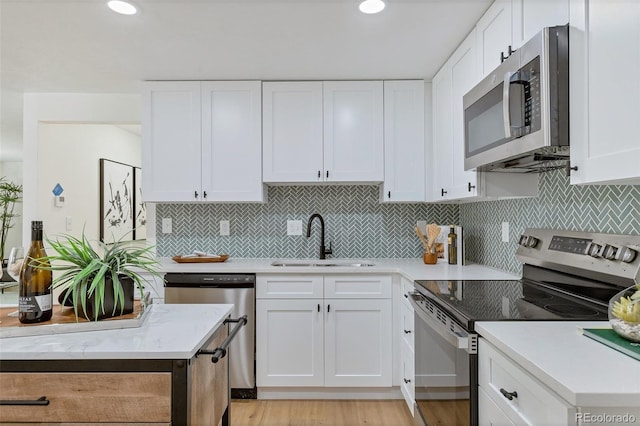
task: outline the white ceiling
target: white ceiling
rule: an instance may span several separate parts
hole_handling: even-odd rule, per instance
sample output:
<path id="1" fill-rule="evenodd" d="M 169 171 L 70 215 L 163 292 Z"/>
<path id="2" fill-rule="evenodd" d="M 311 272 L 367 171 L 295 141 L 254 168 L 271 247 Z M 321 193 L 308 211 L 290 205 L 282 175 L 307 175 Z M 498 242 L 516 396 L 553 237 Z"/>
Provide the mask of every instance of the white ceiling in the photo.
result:
<path id="1" fill-rule="evenodd" d="M 376 16 L 359 13 L 356 0 L 136 0 L 142 12 L 133 16 L 118 15 L 107 9 L 106 0 L 0 0 L 1 96 L 0 160 L 9 161 L 21 158 L 22 93 L 30 92 L 138 93 L 142 80 L 257 79 L 267 80 L 431 78 L 472 28 L 492 0 L 388 0 L 384 11 Z"/>

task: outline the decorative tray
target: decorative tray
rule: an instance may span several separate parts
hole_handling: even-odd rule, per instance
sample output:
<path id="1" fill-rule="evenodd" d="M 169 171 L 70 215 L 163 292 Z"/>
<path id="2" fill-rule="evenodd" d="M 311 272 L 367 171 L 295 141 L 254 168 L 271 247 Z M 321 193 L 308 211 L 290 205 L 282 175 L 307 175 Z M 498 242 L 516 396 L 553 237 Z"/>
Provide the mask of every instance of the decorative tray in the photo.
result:
<path id="1" fill-rule="evenodd" d="M 178 263 L 205 263 L 222 262 L 226 261 L 230 256 L 226 254 L 222 254 L 215 257 L 209 256 L 191 256 L 193 255 L 185 256 L 179 256 L 179 255 L 172 257 L 172 261 L 173 260 Z"/>
<path id="2" fill-rule="evenodd" d="M 20 324 L 18 317 L 12 314 L 17 311 L 17 307 L 0 308 L 0 338 L 18 337 L 44 335 L 72 333 L 77 332 L 131 328 L 140 327 L 148 316 L 153 305 L 145 305 L 139 300 L 134 300 L 134 313 L 97 321 L 92 321 L 82 318 L 76 319 L 73 308 L 60 305 L 54 305 L 52 319 L 48 321 L 34 324 Z"/>

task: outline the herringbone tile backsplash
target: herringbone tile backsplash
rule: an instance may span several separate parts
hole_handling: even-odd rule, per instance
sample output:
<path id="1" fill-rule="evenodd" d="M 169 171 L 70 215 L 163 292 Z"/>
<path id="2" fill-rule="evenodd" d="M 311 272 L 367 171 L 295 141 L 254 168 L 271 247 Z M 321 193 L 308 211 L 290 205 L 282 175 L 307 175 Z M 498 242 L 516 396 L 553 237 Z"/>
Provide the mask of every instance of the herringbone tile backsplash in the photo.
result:
<path id="1" fill-rule="evenodd" d="M 307 219 L 314 213 L 320 213 L 325 221 L 326 243 L 332 242 L 334 257 L 349 258 L 420 257 L 423 251 L 422 246 L 413 229 L 417 220 L 447 224 L 458 222 L 458 207 L 453 205 L 407 204 L 380 204 L 378 186 L 277 186 L 268 188 L 268 202 L 264 204 L 161 204 L 157 206 L 157 251 L 160 256 L 171 256 L 199 250 L 216 253 L 227 253 L 235 257 L 256 258 L 315 258 L 319 254 L 320 224 L 316 219 L 312 226 L 311 238 L 305 238 Z M 303 220 L 303 236 L 287 236 L 286 220 Z M 171 217 L 173 221 L 173 234 L 161 234 L 161 221 L 162 217 Z M 219 220 L 230 220 L 231 236 L 219 236 Z"/>
<path id="2" fill-rule="evenodd" d="M 424 204 L 380 204 L 378 186 L 277 186 L 268 188 L 268 204 L 162 204 L 157 206 L 157 252 L 162 256 L 189 253 L 195 250 L 230 254 L 235 257 L 282 258 L 312 258 L 318 256 L 319 238 L 319 222 L 314 222 L 311 238 L 286 235 L 286 220 L 303 220 L 303 235 L 310 215 L 317 212 L 325 217 L 327 242 L 333 242 L 334 257 L 357 258 L 372 258 L 389 257 L 416 258 L 421 256 L 422 247 L 412 229 L 418 219 L 443 224 L 458 223 L 463 226 L 466 257 L 469 261 L 516 273 L 522 270 L 516 258 L 517 238 L 528 227 L 564 229 L 640 235 L 640 186 L 571 186 L 562 171 L 540 174 L 540 195 L 536 198 L 488 201 L 456 205 Z M 501 243 L 501 224 L 504 220 L 510 223 L 510 243 Z M 172 217 L 173 234 L 161 234 L 162 217 Z M 219 236 L 219 220 L 230 220 L 231 236 Z"/>
<path id="3" fill-rule="evenodd" d="M 526 228 L 531 227 L 640 235 L 640 186 L 596 185 L 578 186 L 569 184 L 569 178 L 565 176 L 564 171 L 559 170 L 541 174 L 539 183 L 540 195 L 535 198 L 479 202 L 460 205 L 460 220 L 464 228 L 464 241 L 466 245 L 466 258 L 473 262 L 516 273 L 521 272 L 521 266 L 515 256 L 519 236 Z M 505 221 L 510 223 L 510 243 L 501 243 L 501 224 Z"/>

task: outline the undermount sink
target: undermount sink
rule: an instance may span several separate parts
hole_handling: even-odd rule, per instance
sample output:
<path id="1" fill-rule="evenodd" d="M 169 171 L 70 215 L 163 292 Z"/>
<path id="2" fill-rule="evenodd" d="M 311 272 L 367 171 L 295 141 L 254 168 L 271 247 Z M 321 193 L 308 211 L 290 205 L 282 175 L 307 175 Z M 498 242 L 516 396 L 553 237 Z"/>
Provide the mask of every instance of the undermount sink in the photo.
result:
<path id="1" fill-rule="evenodd" d="M 370 261 L 365 260 L 351 259 L 340 260 L 336 259 L 326 259 L 324 260 L 278 260 L 271 263 L 272 266 L 283 267 L 369 267 L 376 265 Z"/>

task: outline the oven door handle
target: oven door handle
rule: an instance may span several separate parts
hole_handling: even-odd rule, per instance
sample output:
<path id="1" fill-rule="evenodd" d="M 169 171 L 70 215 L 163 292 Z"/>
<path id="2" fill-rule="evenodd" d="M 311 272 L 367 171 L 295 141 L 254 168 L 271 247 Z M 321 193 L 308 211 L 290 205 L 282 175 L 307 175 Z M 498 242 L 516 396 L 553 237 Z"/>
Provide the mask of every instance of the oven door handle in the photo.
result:
<path id="1" fill-rule="evenodd" d="M 469 335 L 463 331 L 457 332 L 451 331 L 446 325 L 434 318 L 419 305 L 417 304 L 416 299 L 423 296 L 415 292 L 410 294 L 409 300 L 415 312 L 426 324 L 446 341 L 456 348 L 461 349 L 469 350 Z"/>

